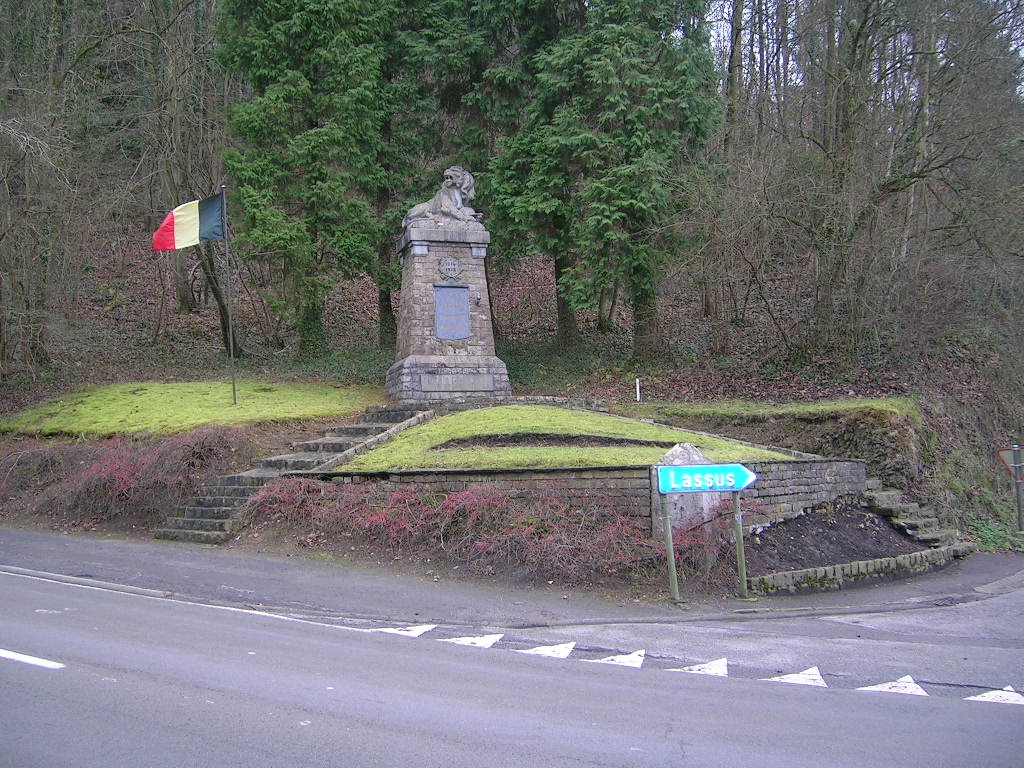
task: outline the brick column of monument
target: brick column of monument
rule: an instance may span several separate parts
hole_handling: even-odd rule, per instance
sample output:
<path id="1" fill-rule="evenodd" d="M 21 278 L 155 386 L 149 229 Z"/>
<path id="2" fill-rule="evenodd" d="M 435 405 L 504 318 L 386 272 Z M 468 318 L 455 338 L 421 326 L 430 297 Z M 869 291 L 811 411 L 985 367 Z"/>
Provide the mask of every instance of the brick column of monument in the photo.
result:
<path id="1" fill-rule="evenodd" d="M 485 263 L 490 236 L 480 221 L 480 215 L 466 204 L 474 198 L 473 176 L 458 166 L 446 170 L 442 188 L 433 199 L 411 209 L 404 220 L 404 231 L 396 246 L 403 267 L 395 362 L 387 373 L 386 390 L 390 397 L 402 403 L 424 403 L 467 398 L 503 398 L 512 395 L 506 366 L 495 354 Z"/>

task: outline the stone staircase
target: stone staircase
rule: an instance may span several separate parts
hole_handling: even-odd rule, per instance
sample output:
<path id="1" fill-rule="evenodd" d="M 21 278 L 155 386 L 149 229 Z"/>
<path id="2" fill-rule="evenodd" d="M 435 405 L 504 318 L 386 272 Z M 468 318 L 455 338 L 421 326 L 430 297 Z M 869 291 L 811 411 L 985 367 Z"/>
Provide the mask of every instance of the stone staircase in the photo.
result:
<path id="1" fill-rule="evenodd" d="M 371 408 L 363 413 L 358 422 L 328 429 L 323 437 L 295 444 L 292 452 L 261 459 L 256 467 L 245 472 L 221 477 L 214 483 L 204 488 L 201 494 L 179 510 L 177 516 L 169 518 L 165 527 L 155 531 L 155 538 L 211 544 L 226 542 L 245 525 L 237 515 L 245 501 L 268 481 L 285 474 L 309 471 L 327 471 L 380 444 L 399 432 L 431 418 L 434 412 L 384 406 Z"/>
<path id="2" fill-rule="evenodd" d="M 958 542 L 958 534 L 955 529 L 944 527 L 933 509 L 923 508 L 917 503 L 905 501 L 901 490 L 881 488 L 879 483 L 869 483 L 869 488 L 864 495 L 864 507 L 887 518 L 894 527 L 904 532 L 924 546 L 936 548 L 952 545 Z"/>

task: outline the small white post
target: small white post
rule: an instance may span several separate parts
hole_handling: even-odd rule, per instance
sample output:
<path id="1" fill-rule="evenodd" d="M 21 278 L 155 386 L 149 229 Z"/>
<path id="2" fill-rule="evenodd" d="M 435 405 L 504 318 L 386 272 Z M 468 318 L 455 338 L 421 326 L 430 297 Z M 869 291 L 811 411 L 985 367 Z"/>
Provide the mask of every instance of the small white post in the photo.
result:
<path id="1" fill-rule="evenodd" d="M 636 400 L 638 403 L 641 402 L 641 387 L 640 378 L 636 378 Z"/>

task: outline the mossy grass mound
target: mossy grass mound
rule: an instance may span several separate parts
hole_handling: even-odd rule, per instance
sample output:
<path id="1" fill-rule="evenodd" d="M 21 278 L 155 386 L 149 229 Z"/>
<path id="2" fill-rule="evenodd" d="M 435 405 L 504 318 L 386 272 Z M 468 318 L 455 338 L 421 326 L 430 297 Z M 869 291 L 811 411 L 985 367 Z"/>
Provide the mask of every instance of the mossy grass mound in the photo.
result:
<path id="1" fill-rule="evenodd" d="M 864 398 L 850 397 L 798 403 L 777 403 L 728 399 L 697 403 L 655 402 L 625 405 L 617 409 L 622 413 L 631 416 L 653 418 L 718 418 L 739 421 L 753 421 L 777 418 L 790 418 L 812 420 L 839 417 L 857 412 L 873 411 L 909 420 L 914 427 L 919 428 L 922 423 L 922 413 L 919 404 L 911 397 L 894 397 Z"/>
<path id="2" fill-rule="evenodd" d="M 359 457 L 338 469 L 357 471 L 382 471 L 406 469 L 490 469 L 607 466 L 656 464 L 668 449 L 660 446 L 637 445 L 635 441 L 694 444 L 712 461 L 723 462 L 785 459 L 784 454 L 702 434 L 613 415 L 549 406 L 510 405 L 469 410 L 446 415 L 404 432 L 376 450 Z M 449 441 L 497 435 L 524 435 L 529 434 L 559 435 L 580 437 L 593 436 L 622 439 L 624 445 L 595 447 L 584 445 L 489 447 L 482 438 L 480 446 L 443 447 Z"/>
<path id="3" fill-rule="evenodd" d="M 338 387 L 323 383 L 277 382 L 246 380 L 237 382 L 237 404 L 233 404 L 231 384 L 220 381 L 181 382 L 166 383 L 143 382 L 87 387 L 75 393 L 47 401 L 0 421 L 0 432 L 47 436 L 106 437 L 117 434 L 138 434 L 168 435 L 186 432 L 204 425 L 234 426 L 336 417 L 340 419 L 356 414 L 369 406 L 386 402 L 383 393 L 375 387 Z"/>

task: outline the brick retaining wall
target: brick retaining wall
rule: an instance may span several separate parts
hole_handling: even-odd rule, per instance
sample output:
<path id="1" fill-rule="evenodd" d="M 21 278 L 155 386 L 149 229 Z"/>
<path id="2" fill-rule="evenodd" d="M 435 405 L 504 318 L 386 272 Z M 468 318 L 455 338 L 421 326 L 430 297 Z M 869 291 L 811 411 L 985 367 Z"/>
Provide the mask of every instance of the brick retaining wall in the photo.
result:
<path id="1" fill-rule="evenodd" d="M 755 501 L 763 511 L 745 515 L 744 521 L 748 529 L 756 529 L 797 516 L 814 507 L 833 502 L 840 497 L 860 494 L 866 490 L 867 472 L 865 462 L 858 460 L 834 459 L 796 459 L 786 461 L 764 462 L 751 462 L 744 464 L 758 475 L 758 482 L 741 494 L 741 498 Z"/>
<path id="2" fill-rule="evenodd" d="M 652 469 L 647 465 L 610 467 L 473 471 L 459 470 L 414 470 L 395 472 L 340 472 L 314 473 L 324 479 L 345 483 L 374 481 L 397 487 L 412 483 L 433 489 L 440 493 L 458 490 L 480 483 L 487 483 L 509 493 L 545 492 L 559 495 L 571 504 L 592 504 L 597 501 L 606 508 L 647 519 L 650 527 L 652 507 L 657 505 L 656 481 L 652 482 Z M 865 462 L 839 459 L 796 459 L 776 462 L 752 462 L 745 464 L 759 476 L 754 486 L 742 492 L 741 498 L 757 502 L 757 511 L 747 515 L 745 522 L 748 529 L 759 529 L 840 497 L 864 492 L 866 485 Z"/>
<path id="3" fill-rule="evenodd" d="M 337 472 L 320 474 L 334 482 L 348 483 L 372 481 L 397 488 L 409 484 L 443 493 L 464 489 L 475 484 L 486 483 L 513 495 L 534 492 L 554 493 L 571 504 L 592 504 L 598 500 L 603 507 L 626 514 L 650 518 L 649 497 L 650 491 L 649 468 L 628 466 L 572 469 L 466 471 L 462 470 L 413 470 L 397 472 Z"/>

